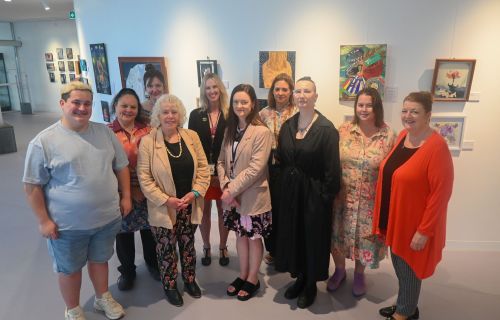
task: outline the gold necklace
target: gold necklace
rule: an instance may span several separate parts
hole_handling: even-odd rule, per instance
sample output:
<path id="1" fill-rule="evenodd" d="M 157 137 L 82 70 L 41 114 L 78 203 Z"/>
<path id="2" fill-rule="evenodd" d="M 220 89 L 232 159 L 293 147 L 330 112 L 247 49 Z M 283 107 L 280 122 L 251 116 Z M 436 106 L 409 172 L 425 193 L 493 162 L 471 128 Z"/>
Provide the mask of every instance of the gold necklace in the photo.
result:
<path id="1" fill-rule="evenodd" d="M 167 152 L 171 157 L 176 158 L 180 158 L 182 154 L 182 148 L 181 137 L 178 131 L 177 132 L 178 137 L 179 143 L 178 141 L 179 145 L 179 154 L 177 155 L 172 154 L 168 148 L 166 145 L 166 148 Z"/>

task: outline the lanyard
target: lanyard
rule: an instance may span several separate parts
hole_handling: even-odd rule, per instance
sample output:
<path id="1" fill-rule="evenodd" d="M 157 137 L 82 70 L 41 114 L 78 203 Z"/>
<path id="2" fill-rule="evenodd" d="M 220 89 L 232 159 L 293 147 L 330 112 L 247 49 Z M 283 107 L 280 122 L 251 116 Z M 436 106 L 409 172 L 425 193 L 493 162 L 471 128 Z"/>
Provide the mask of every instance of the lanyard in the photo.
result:
<path id="1" fill-rule="evenodd" d="M 217 128 L 221 113 L 220 109 L 217 118 L 217 122 L 216 120 L 215 125 L 213 124 L 211 116 L 209 112 L 207 112 L 208 117 L 209 121 L 209 131 L 211 139 L 211 144 L 210 148 L 209 161 L 210 164 L 213 164 L 213 153 L 215 138 Z"/>

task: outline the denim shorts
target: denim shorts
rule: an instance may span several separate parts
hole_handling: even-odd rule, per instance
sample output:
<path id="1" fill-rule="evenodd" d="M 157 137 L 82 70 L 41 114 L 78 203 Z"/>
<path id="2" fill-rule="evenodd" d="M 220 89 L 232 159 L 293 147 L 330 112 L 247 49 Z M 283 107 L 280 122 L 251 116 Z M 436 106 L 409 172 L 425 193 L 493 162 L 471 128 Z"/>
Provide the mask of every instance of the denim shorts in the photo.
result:
<path id="1" fill-rule="evenodd" d="M 85 266 L 87 262 L 104 263 L 108 261 L 112 256 L 114 252 L 114 244 L 115 238 L 121 227 L 121 217 L 101 227 L 88 230 L 67 230 L 59 232 L 59 236 L 56 240 L 48 239 L 47 241 L 49 253 L 53 260 L 53 269 L 55 273 L 62 273 L 68 275 L 79 271 Z"/>

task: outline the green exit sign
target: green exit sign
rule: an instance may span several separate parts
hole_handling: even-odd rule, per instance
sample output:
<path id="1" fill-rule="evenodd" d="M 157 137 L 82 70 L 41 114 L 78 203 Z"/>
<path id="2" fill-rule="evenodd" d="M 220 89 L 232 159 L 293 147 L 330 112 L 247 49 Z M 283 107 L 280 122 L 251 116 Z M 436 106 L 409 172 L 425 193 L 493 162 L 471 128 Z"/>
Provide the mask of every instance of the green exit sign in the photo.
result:
<path id="1" fill-rule="evenodd" d="M 75 20 L 76 16 L 76 15 L 75 11 L 70 11 L 68 17 L 69 15 L 69 19 L 71 20 Z"/>

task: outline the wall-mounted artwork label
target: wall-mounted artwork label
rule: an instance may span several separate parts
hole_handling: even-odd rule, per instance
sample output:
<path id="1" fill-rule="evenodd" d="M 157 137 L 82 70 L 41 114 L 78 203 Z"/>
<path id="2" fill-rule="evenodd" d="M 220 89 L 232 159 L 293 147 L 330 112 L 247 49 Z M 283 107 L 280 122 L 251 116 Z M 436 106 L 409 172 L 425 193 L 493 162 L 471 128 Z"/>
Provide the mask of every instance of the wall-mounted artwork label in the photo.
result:
<path id="1" fill-rule="evenodd" d="M 366 87 L 372 87 L 377 89 L 383 99 L 384 94 L 387 48 L 387 44 L 367 44 L 365 45 L 340 45 L 340 72 L 339 95 L 339 100 L 344 101 L 355 100 L 357 93 Z"/>
<path id="2" fill-rule="evenodd" d="M 295 82 L 295 71 L 296 51 L 259 51 L 259 88 L 270 88 L 273 80 L 278 75 L 282 73 L 287 73 Z"/>
<path id="3" fill-rule="evenodd" d="M 434 99 L 436 101 L 467 101 L 469 98 L 476 60 L 470 59 L 437 59 L 435 65 L 431 92 L 433 93 Z"/>
<path id="4" fill-rule="evenodd" d="M 96 90 L 98 94 L 99 93 L 107 94 L 111 95 L 111 91 L 110 84 L 108 63 L 105 46 L 104 42 L 99 44 L 90 44 L 91 57 L 95 79 Z"/>

